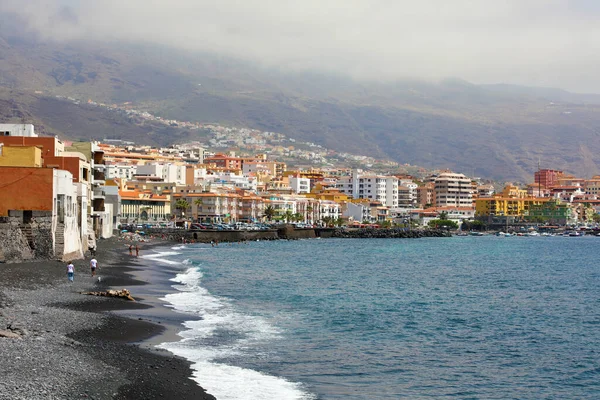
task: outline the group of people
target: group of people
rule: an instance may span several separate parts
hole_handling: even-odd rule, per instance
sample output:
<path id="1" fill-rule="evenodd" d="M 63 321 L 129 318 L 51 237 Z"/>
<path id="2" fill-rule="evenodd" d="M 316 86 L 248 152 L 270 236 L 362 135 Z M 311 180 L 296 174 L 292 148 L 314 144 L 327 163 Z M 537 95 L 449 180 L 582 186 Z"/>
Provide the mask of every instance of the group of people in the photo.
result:
<path id="1" fill-rule="evenodd" d="M 67 275 L 68 279 L 70 282 L 74 282 L 74 278 L 75 268 L 72 261 L 67 266 Z M 95 278 L 97 267 L 98 269 L 98 261 L 97 261 L 94 256 L 90 261 L 91 276 Z"/>
<path id="2" fill-rule="evenodd" d="M 95 257 L 96 249 L 94 246 L 93 251 L 90 247 L 90 251 L 92 258 L 90 261 L 91 276 L 94 277 L 96 276 L 96 271 L 98 268 L 98 262 Z M 70 282 L 74 282 L 75 268 L 73 262 L 69 262 L 67 266 L 67 277 Z M 133 251 L 135 248 L 135 256 L 139 258 L 139 251 L 140 249 L 138 244 L 135 245 L 135 247 L 131 244 L 129 247 L 129 254 L 133 256 Z"/>

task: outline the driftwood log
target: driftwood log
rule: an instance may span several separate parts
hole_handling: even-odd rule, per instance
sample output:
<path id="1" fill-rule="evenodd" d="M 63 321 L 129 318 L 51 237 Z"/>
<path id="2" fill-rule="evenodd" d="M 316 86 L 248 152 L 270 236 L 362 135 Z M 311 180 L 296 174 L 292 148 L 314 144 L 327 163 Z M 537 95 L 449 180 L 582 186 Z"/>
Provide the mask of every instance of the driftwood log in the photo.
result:
<path id="1" fill-rule="evenodd" d="M 119 290 L 112 290 L 93 292 L 82 292 L 82 294 L 87 295 L 101 296 L 110 297 L 117 297 L 126 299 L 131 301 L 135 301 L 128 290 L 126 289 L 123 289 Z"/>

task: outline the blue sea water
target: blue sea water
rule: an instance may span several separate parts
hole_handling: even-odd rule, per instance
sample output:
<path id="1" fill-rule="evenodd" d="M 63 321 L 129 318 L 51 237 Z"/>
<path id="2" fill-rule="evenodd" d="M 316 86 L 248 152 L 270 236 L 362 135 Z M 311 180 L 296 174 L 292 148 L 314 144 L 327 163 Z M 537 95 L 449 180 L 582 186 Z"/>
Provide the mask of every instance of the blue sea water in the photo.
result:
<path id="1" fill-rule="evenodd" d="M 184 263 L 184 271 L 174 278 L 174 292 L 163 299 L 170 307 L 191 317 L 182 329 L 182 341 L 161 345 L 193 362 L 196 380 L 219 400 L 258 399 L 372 399 L 431 398 L 482 399 L 600 399 L 600 268 L 598 260 L 599 237 L 498 237 L 494 236 L 415 239 L 336 239 L 260 242 L 212 247 L 200 244 L 175 247 L 168 255 L 169 261 Z"/>

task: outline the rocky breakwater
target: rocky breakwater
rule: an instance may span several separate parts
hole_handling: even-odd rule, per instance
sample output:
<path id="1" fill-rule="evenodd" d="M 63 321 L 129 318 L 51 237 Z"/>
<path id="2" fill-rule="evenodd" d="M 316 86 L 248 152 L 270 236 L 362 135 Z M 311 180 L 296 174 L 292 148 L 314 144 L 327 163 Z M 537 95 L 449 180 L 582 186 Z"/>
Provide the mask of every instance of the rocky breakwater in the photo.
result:
<path id="1" fill-rule="evenodd" d="M 413 238 L 436 237 L 448 237 L 452 236 L 450 232 L 443 230 L 432 229 L 418 230 L 406 230 L 402 228 L 396 229 L 375 229 L 361 228 L 359 229 L 338 229 L 333 233 L 332 237 L 337 238 Z"/>

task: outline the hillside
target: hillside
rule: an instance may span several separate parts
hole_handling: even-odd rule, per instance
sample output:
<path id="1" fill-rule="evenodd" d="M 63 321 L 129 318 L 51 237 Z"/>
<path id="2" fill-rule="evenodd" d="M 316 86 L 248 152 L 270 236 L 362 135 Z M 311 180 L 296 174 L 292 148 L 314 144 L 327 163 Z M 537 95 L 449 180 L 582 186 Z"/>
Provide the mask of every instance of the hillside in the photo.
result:
<path id="1" fill-rule="evenodd" d="M 505 85 L 475 85 L 459 80 L 448 80 L 438 83 L 403 81 L 393 83 L 359 82 L 344 78 L 310 73 L 287 73 L 266 69 L 207 54 L 188 54 L 164 48 L 91 43 L 68 44 L 44 43 L 34 37 L 14 36 L 5 23 L 0 29 L 0 117 L 4 120 L 30 119 L 49 132 L 60 133 L 72 139 L 83 138 L 121 137 L 149 144 L 162 144 L 194 138 L 195 133 L 159 126 L 140 127 L 130 123 L 122 116 L 54 100 L 55 94 L 107 102 L 132 102 L 136 108 L 174 119 L 227 124 L 280 132 L 298 140 L 311 141 L 336 150 L 368 155 L 431 168 L 448 168 L 492 179 L 530 181 L 539 159 L 543 167 L 556 168 L 585 176 L 599 173 L 600 96 L 575 94 L 553 89 L 528 88 Z"/>

